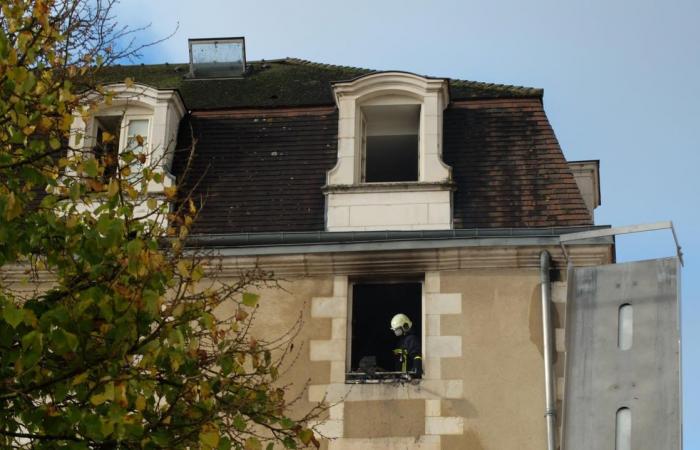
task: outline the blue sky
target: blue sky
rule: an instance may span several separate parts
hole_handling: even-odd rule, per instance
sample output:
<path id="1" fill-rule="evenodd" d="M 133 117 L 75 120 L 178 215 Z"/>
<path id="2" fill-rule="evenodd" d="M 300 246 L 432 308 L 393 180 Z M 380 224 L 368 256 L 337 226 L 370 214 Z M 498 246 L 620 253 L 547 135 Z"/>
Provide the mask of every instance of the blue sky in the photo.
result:
<path id="1" fill-rule="evenodd" d="M 601 163 L 602 205 L 596 212 L 597 224 L 623 225 L 673 220 L 687 260 L 682 276 L 684 404 L 685 449 L 700 448 L 700 374 L 700 253 L 700 42 L 700 2 L 696 0 L 559 1 L 553 0 L 429 1 L 359 0 L 340 2 L 330 0 L 264 1 L 150 1 L 122 0 L 118 19 L 133 26 L 152 24 L 143 40 L 168 35 L 180 24 L 175 36 L 144 54 L 143 62 L 187 62 L 187 37 L 245 36 L 248 60 L 271 59 L 290 56 L 328 63 L 383 69 L 398 69 L 429 75 L 539 87 L 544 88 L 544 106 L 568 160 L 600 159 Z M 618 258 L 623 261 L 673 255 L 674 249 L 670 231 L 618 238 Z"/>

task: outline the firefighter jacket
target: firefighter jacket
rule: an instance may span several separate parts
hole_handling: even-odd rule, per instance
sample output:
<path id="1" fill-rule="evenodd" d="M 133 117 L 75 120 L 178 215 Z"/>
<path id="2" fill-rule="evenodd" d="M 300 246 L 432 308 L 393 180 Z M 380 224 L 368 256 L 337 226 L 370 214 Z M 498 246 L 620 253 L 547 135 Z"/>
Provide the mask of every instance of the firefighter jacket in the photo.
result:
<path id="1" fill-rule="evenodd" d="M 420 377 L 422 374 L 422 362 L 420 341 L 413 333 L 409 332 L 408 334 L 399 337 L 397 348 L 393 351 L 396 358 L 396 370 L 403 372 L 410 372 L 416 377 Z"/>

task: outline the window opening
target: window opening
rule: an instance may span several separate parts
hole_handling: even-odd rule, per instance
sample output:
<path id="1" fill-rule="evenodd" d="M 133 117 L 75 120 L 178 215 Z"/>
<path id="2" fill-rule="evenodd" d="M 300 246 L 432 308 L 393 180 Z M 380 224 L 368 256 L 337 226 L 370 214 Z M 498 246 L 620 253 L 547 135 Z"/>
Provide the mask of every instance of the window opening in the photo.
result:
<path id="1" fill-rule="evenodd" d="M 104 168 L 103 178 L 106 180 L 115 176 L 119 161 L 118 151 L 120 139 L 121 116 L 102 116 L 96 118 L 96 145 L 94 149 L 95 157 L 100 160 Z"/>
<path id="2" fill-rule="evenodd" d="M 619 409 L 616 414 L 616 435 L 615 450 L 631 450 L 631 409 L 624 407 Z"/>
<path id="3" fill-rule="evenodd" d="M 624 304 L 619 307 L 618 316 L 618 347 L 622 350 L 627 350 L 632 347 L 633 339 L 633 307 L 629 304 Z"/>
<path id="4" fill-rule="evenodd" d="M 138 179 L 141 173 L 146 161 L 145 157 L 146 153 L 148 135 L 149 121 L 148 119 L 132 119 L 128 121 L 127 132 L 127 136 L 125 146 L 125 151 L 131 151 L 135 156 L 134 160 L 130 163 L 132 180 Z"/>
<path id="5" fill-rule="evenodd" d="M 378 378 L 397 379 L 401 370 L 401 364 L 395 351 L 399 345 L 401 338 L 396 336 L 391 328 L 392 317 L 400 313 L 405 314 L 412 322 L 411 332 L 415 337 L 415 341 L 418 346 L 418 354 L 422 353 L 420 346 L 422 339 L 422 284 L 418 282 L 398 282 L 394 283 L 357 283 L 353 285 L 350 331 L 351 335 L 348 381 L 360 382 Z M 408 360 L 407 371 L 411 371 L 412 363 Z"/>
<path id="6" fill-rule="evenodd" d="M 418 181 L 419 177 L 418 163 L 419 157 L 419 141 L 420 105 L 377 105 L 362 108 L 363 120 L 363 141 L 364 182 L 387 182 Z"/>

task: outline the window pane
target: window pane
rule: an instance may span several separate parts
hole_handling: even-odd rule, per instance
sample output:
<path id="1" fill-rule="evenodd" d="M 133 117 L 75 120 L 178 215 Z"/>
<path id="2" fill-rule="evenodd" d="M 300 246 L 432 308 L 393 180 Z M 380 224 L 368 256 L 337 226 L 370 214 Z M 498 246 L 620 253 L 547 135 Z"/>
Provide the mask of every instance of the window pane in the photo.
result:
<path id="1" fill-rule="evenodd" d="M 136 119 L 129 121 L 127 139 L 127 149 L 137 151 L 141 150 L 139 143 L 136 136 L 141 136 L 142 140 L 143 138 L 144 147 L 147 141 L 149 120 L 145 119 Z"/>
<path id="2" fill-rule="evenodd" d="M 195 76 L 210 77 L 221 77 L 240 76 L 244 71 L 244 44 L 242 39 L 229 39 L 231 40 L 211 41 L 190 41 L 193 70 Z"/>
<path id="3" fill-rule="evenodd" d="M 365 182 L 385 182 L 418 181 L 418 135 L 391 135 L 389 136 L 368 136 L 366 142 Z"/>

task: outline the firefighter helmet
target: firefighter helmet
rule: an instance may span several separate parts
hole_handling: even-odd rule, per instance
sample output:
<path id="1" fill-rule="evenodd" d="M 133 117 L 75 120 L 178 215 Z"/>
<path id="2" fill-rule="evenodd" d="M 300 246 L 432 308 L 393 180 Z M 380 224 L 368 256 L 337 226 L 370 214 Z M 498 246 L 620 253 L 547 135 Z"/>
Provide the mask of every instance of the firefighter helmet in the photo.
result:
<path id="1" fill-rule="evenodd" d="M 401 336 L 410 330 L 412 326 L 412 321 L 404 314 L 400 313 L 393 316 L 391 320 L 391 328 L 397 336 Z"/>

